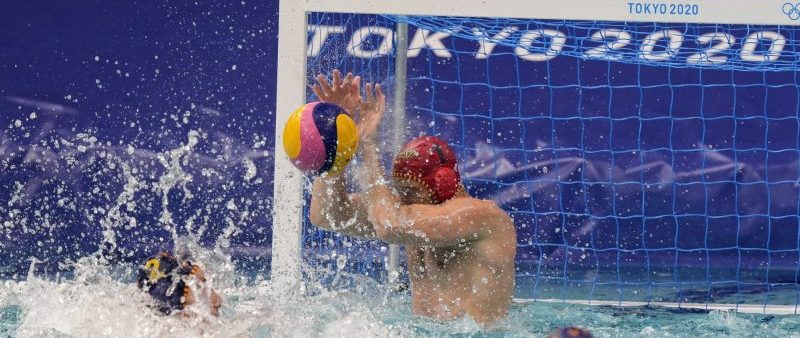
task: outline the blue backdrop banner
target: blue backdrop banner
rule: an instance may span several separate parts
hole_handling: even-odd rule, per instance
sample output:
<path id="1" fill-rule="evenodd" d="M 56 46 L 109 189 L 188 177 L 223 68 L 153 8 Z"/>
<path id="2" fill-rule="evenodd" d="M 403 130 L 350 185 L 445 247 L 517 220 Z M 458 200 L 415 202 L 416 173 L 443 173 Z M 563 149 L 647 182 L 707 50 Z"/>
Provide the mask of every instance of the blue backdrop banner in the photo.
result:
<path id="1" fill-rule="evenodd" d="M 15 2 L 2 4 L 0 42 L 0 255 L 0 278 L 24 276 L 31 260 L 40 261 L 37 270 L 55 272 L 66 262 L 95 253 L 113 261 L 136 261 L 173 246 L 175 237 L 191 235 L 206 246 L 219 246 L 257 268 L 267 267 L 270 259 L 272 175 L 277 39 L 277 1 L 260 2 L 172 3 L 90 1 L 81 3 Z"/>

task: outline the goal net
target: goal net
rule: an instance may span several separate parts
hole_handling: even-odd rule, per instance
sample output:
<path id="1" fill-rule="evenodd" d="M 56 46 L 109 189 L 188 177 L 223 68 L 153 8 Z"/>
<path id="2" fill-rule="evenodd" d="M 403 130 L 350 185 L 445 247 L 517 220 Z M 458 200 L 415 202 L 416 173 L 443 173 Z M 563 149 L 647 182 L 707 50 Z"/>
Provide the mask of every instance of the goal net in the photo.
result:
<path id="1" fill-rule="evenodd" d="M 440 136 L 451 144 L 459 157 L 459 168 L 470 196 L 495 201 L 514 218 L 518 236 L 516 297 L 523 299 L 626 303 L 630 302 L 692 304 L 708 307 L 718 304 L 746 304 L 795 310 L 800 296 L 799 272 L 800 152 L 798 65 L 798 28 L 786 25 L 667 23 L 618 21 L 554 20 L 437 16 L 352 14 L 310 11 L 306 14 L 305 83 L 310 85 L 317 74 L 329 74 L 335 67 L 384 85 L 391 101 L 397 79 L 405 80 L 404 125 L 399 127 L 386 120 L 386 149 L 396 149 L 395 133 L 408 139 L 423 134 Z M 358 240 L 314 229 L 303 217 L 301 253 L 305 264 L 385 278 L 386 244 Z M 396 72 L 398 43 L 407 43 L 404 73 Z M 700 8 L 682 4 L 665 8 L 690 16 Z M 408 39 L 397 39 L 398 24 L 408 24 Z M 316 99 L 309 90 L 305 100 Z"/>

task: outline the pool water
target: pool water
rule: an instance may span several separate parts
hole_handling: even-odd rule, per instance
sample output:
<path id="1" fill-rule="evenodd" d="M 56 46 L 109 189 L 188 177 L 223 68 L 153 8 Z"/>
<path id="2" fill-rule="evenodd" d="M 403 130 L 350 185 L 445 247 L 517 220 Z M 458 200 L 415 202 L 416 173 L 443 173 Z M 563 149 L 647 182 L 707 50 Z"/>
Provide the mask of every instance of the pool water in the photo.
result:
<path id="1" fill-rule="evenodd" d="M 543 303 L 514 304 L 507 319 L 488 329 L 483 329 L 467 318 L 451 321 L 440 321 L 412 316 L 409 297 L 407 293 L 388 292 L 383 285 L 363 276 L 341 274 L 338 279 L 347 281 L 347 289 L 334 289 L 313 281 L 305 283 L 305 291 L 293 295 L 274 291 L 268 281 L 238 282 L 245 279 L 242 275 L 215 285 L 226 296 L 221 316 L 217 318 L 198 308 L 187 318 L 159 316 L 146 307 L 148 300 L 132 283 L 133 269 L 123 268 L 110 269 L 100 264 L 89 264 L 84 261 L 73 277 L 57 281 L 30 276 L 24 281 L 4 281 L 0 290 L 0 337 L 95 337 L 99 336 L 120 337 L 183 337 L 192 336 L 227 337 L 542 337 L 558 327 L 576 325 L 590 329 L 596 337 L 684 337 L 689 336 L 712 337 L 800 337 L 800 317 L 714 311 L 676 310 L 657 308 L 629 308 Z"/>
<path id="2" fill-rule="evenodd" d="M 124 188 L 108 196 L 112 216 L 123 206 L 134 209 L 143 199 L 141 194 L 154 192 L 144 187 L 157 187 L 151 206 L 163 218 L 172 238 L 166 240 L 193 253 L 225 299 L 220 317 L 211 316 L 202 303 L 192 307 L 191 315 L 186 318 L 159 316 L 147 306 L 149 298 L 137 289 L 133 282 L 137 267 L 117 262 L 113 257 L 124 257 L 133 252 L 119 252 L 97 260 L 93 254 L 76 262 L 58 260 L 58 271 L 69 271 L 68 275 L 54 275 L 31 265 L 28 277 L 5 273 L 7 280 L 0 279 L 0 337 L 287 337 L 542 337 L 559 327 L 576 325 L 590 329 L 596 337 L 683 337 L 687 336 L 730 337 L 800 337 L 800 317 L 745 314 L 714 311 L 680 311 L 652 308 L 623 308 L 543 303 L 514 304 L 507 319 L 490 328 L 482 328 L 468 318 L 445 322 L 412 316 L 409 293 L 388 292 L 386 286 L 366 277 L 332 269 L 311 273 L 303 288 L 291 293 L 275 290 L 267 279 L 233 267 L 228 249 L 231 235 L 240 230 L 233 221 L 218 235 L 211 234 L 213 245 L 199 246 L 207 224 L 194 224 L 191 218 L 184 219 L 177 216 L 185 205 L 180 198 L 192 190 L 187 185 L 197 168 L 186 164 L 203 134 L 194 132 L 188 135 L 186 145 L 158 154 L 164 168 L 144 167 L 134 176 L 133 162 L 111 152 L 104 155 L 106 159 L 115 158 L 127 180 Z M 607 288 L 591 288 L 590 299 L 628 300 L 631 292 L 645 293 L 653 299 L 672 301 L 679 295 L 681 301 L 705 302 L 711 294 L 705 290 L 681 289 L 652 290 L 630 286 L 622 291 L 610 284 Z M 535 276 L 523 276 L 518 281 L 518 297 L 561 299 L 567 293 L 588 292 L 581 285 L 567 286 L 559 279 L 537 283 Z M 737 284 L 736 293 L 714 291 L 713 296 L 723 302 L 771 303 L 796 304 L 797 291 L 792 284 L 787 294 L 766 295 L 755 289 L 744 300 Z M 95 230 L 102 230 L 102 236 L 84 240 L 87 246 L 118 248 L 117 243 L 148 236 L 132 236 L 104 217 Z M 246 224 L 259 214 L 229 202 L 202 200 L 196 205 L 210 215 L 222 215 Z M 582 279 L 615 280 L 627 271 L 598 271 Z M 56 243 L 69 240 L 51 227 L 43 230 Z M 24 243 L 7 241 L 5 249 L 19 251 Z M 340 267 L 338 259 L 349 255 L 328 255 L 337 264 L 321 264 Z M 694 280 L 706 280 L 708 272 L 702 268 Z M 132 147 L 125 147 L 125 153 L 137 153 Z M 230 184 L 240 184 L 241 180 L 231 177 Z M 87 176 L 102 182 L 103 176 Z M 170 191 L 182 191 L 176 198 Z M 189 233 L 186 238 L 177 233 Z"/>

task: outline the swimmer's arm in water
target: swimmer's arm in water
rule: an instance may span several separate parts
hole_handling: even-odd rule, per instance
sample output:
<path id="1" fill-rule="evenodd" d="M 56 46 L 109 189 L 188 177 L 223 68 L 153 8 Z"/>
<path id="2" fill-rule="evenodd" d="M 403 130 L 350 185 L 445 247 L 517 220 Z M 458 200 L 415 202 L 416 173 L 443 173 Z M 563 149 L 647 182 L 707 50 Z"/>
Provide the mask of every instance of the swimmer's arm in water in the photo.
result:
<path id="1" fill-rule="evenodd" d="M 219 310 L 222 304 L 222 298 L 212 287 L 207 290 L 203 289 L 207 287 L 205 273 L 198 265 L 190 265 L 191 271 L 192 271 L 191 275 L 195 276 L 200 283 L 200 288 L 201 294 L 206 291 L 209 292 L 208 297 L 210 312 L 213 316 L 219 316 Z M 188 306 L 194 304 L 197 300 L 195 295 L 191 288 L 187 287 L 183 302 L 184 306 Z M 182 315 L 186 315 L 185 311 Z"/>
<path id="2" fill-rule="evenodd" d="M 219 316 L 219 309 L 222 304 L 222 299 L 220 295 L 212 288 L 209 295 L 210 309 L 210 313 L 215 316 Z M 200 267 L 195 265 L 193 268 L 193 273 L 202 283 L 206 284 L 206 279 L 204 271 Z"/>
<path id="3" fill-rule="evenodd" d="M 343 176 L 335 177 L 316 177 L 313 182 L 310 211 L 310 220 L 315 226 L 352 236 L 371 238 L 376 237 L 372 225 L 368 220 L 366 210 L 358 194 L 347 195 L 345 184 L 345 180 Z"/>

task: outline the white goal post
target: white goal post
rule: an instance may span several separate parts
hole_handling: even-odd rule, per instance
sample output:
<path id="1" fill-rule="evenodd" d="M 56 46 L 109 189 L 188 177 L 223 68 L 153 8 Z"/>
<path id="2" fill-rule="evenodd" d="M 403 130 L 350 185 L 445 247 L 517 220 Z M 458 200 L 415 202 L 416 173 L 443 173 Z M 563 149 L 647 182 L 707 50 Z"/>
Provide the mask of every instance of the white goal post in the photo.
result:
<path id="1" fill-rule="evenodd" d="M 292 112 L 305 102 L 308 87 L 306 69 L 307 43 L 308 39 L 307 20 L 309 12 L 336 13 L 444 16 L 535 19 L 596 20 L 639 22 L 746 24 L 799 25 L 800 21 L 779 9 L 788 2 L 784 0 L 745 0 L 739 1 L 723 0 L 651 1 L 583 0 L 561 1 L 526 0 L 489 1 L 481 0 L 444 0 L 434 1 L 412 0 L 397 1 L 381 0 L 281 0 L 279 6 L 279 39 L 277 72 L 277 95 L 275 136 L 273 206 L 272 217 L 273 226 L 271 280 L 275 288 L 297 289 L 301 281 L 303 182 L 302 174 L 292 166 L 282 149 L 283 126 Z M 724 304 L 695 304 L 685 303 L 678 306 L 723 309 L 736 308 L 740 311 L 783 314 L 796 312 L 794 305 L 744 306 Z M 678 15 L 662 12 L 658 6 L 681 5 L 698 5 L 699 11 L 693 15 Z M 621 302 L 611 302 L 615 305 L 642 306 L 640 302 Z M 586 301 L 587 304 L 605 304 L 610 302 Z M 669 307 L 678 303 L 669 303 L 660 305 Z M 550 301 L 544 298 L 536 301 Z"/>

